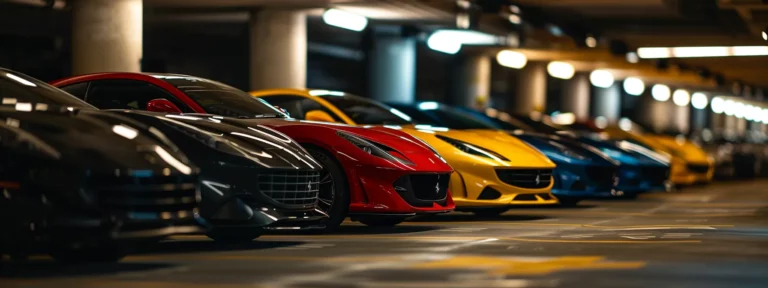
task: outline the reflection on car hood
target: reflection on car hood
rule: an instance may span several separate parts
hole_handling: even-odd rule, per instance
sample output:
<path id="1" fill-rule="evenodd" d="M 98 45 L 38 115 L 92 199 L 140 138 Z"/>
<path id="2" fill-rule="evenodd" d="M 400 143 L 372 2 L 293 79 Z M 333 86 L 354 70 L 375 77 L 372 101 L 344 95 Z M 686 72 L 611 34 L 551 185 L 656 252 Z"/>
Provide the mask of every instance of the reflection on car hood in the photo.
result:
<path id="1" fill-rule="evenodd" d="M 258 168 L 314 170 L 322 167 L 308 153 L 290 138 L 283 134 L 267 127 L 260 125 L 249 125 L 243 126 L 229 124 L 230 118 L 213 115 L 198 114 L 192 115 L 178 115 L 131 110 L 125 111 L 111 111 L 147 124 L 161 131 L 197 164 L 202 167 L 216 167 L 224 164 Z"/>
<path id="2" fill-rule="evenodd" d="M 5 106 L 0 108 L 0 144 L 17 154 L 25 154 L 38 159 L 56 160 L 63 165 L 78 169 L 115 172 L 137 170 L 161 171 L 166 168 L 193 171 L 197 169 L 191 165 L 183 154 L 163 141 L 150 131 L 148 126 L 133 120 L 110 113 L 90 110 L 47 108 L 43 111 L 21 111 Z"/>
<path id="3" fill-rule="evenodd" d="M 475 130 L 433 129 L 417 129 L 417 126 L 404 126 L 403 130 L 419 138 L 424 139 L 434 147 L 441 153 L 446 153 L 443 151 L 453 151 L 453 153 L 460 153 L 452 145 L 439 139 L 434 136 L 438 135 L 458 140 L 499 154 L 510 160 L 508 163 L 496 163 L 500 166 L 551 168 L 555 167 L 554 163 L 537 149 L 510 135 L 501 131 L 479 129 Z"/>
<path id="4" fill-rule="evenodd" d="M 665 147 L 666 149 L 675 151 L 674 155 L 682 158 L 684 161 L 692 163 L 707 163 L 711 161 L 709 155 L 699 146 L 688 140 L 678 141 L 675 137 L 663 135 L 644 135 L 644 137 L 656 142 Z"/>
<path id="5" fill-rule="evenodd" d="M 531 133 L 523 133 L 514 136 L 532 145 L 541 151 L 551 159 L 557 163 L 580 164 L 584 164 L 606 166 L 616 165 L 620 164 L 598 149 L 569 139 L 565 139 L 555 136 L 550 136 L 545 134 Z"/>

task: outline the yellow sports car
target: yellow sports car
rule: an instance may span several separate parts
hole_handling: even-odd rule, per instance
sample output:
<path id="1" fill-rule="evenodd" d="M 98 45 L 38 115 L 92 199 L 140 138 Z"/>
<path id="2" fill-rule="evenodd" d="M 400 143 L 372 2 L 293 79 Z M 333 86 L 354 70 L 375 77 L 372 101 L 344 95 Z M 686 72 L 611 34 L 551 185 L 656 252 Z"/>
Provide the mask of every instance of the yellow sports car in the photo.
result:
<path id="1" fill-rule="evenodd" d="M 663 152 L 671 157 L 671 164 L 670 181 L 676 185 L 689 185 L 710 182 L 714 174 L 714 159 L 710 156 L 700 147 L 694 143 L 682 137 L 675 137 L 648 133 L 640 129 L 638 125 L 631 125 L 632 128 L 627 131 L 615 126 L 609 126 L 602 129 L 596 128 L 595 130 L 600 132 L 607 137 L 611 139 L 615 139 L 626 140 L 652 149 L 658 152 Z"/>
<path id="2" fill-rule="evenodd" d="M 557 204 L 558 200 L 550 193 L 553 183 L 552 172 L 556 165 L 539 151 L 525 143 L 503 132 L 495 131 L 454 130 L 426 125 L 412 125 L 410 116 L 396 109 L 374 101 L 342 92 L 323 90 L 274 89 L 251 92 L 251 94 L 285 110 L 294 118 L 313 121 L 337 122 L 352 125 L 381 125 L 413 135 L 433 147 L 455 170 L 451 177 L 450 188 L 457 210 L 470 211 L 480 215 L 492 216 L 502 213 L 514 205 L 530 205 Z"/>

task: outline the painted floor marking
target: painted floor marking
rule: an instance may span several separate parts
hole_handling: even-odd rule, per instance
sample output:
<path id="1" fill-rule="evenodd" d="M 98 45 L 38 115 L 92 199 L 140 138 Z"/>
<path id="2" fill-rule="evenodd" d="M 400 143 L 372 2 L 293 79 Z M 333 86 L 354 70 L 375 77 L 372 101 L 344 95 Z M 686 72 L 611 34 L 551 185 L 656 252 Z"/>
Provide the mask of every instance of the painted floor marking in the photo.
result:
<path id="1" fill-rule="evenodd" d="M 524 275 L 539 276 L 567 270 L 592 270 L 603 269 L 608 270 L 639 269 L 644 267 L 647 263 L 640 261 L 621 262 L 605 261 L 603 257 L 593 256 L 570 256 L 545 259 L 535 259 L 516 257 L 460 256 L 457 256 L 446 259 L 438 260 L 412 265 L 411 268 L 422 269 L 472 269 L 485 270 L 488 274 L 497 275 Z"/>

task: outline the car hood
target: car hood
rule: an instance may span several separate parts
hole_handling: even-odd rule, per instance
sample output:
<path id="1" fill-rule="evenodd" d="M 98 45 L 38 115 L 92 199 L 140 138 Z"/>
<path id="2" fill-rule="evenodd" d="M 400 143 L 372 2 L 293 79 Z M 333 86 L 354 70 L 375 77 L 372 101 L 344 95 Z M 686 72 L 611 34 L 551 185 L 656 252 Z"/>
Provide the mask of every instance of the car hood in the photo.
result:
<path id="1" fill-rule="evenodd" d="M 118 113 L 149 125 L 161 131 L 197 164 L 202 167 L 218 167 L 224 165 L 253 168 L 319 170 L 321 165 L 312 158 L 308 153 L 291 138 L 277 131 L 261 125 L 253 125 L 243 126 L 228 123 L 231 119 L 216 115 L 202 114 L 188 114 L 178 115 L 132 110 L 108 110 L 114 113 Z"/>
<path id="2" fill-rule="evenodd" d="M 450 153 L 457 154 L 466 154 L 449 143 L 444 141 L 437 137 L 438 135 L 461 141 L 499 154 L 511 161 L 493 161 L 494 165 L 503 166 L 546 168 L 554 168 L 555 164 L 541 152 L 532 146 L 506 133 L 501 131 L 477 129 L 475 130 L 460 130 L 436 128 L 434 129 L 426 129 L 415 126 L 405 126 L 401 129 L 406 132 L 423 140 L 436 149 L 441 155 Z"/>
<path id="3" fill-rule="evenodd" d="M 132 173 L 138 171 L 177 171 L 189 174 L 197 170 L 177 148 L 151 131 L 148 126 L 128 118 L 110 113 L 93 110 L 46 108 L 42 111 L 21 111 L 5 106 L 0 108 L 0 144 L 17 155 L 25 155 L 33 159 L 45 159 L 75 169 L 83 169 L 90 171 L 116 173 Z"/>
<path id="4" fill-rule="evenodd" d="M 384 127 L 370 126 L 354 126 L 343 124 L 310 121 L 291 119 L 230 119 L 230 123 L 240 126 L 247 126 L 260 125 L 273 128 L 289 135 L 300 143 L 308 143 L 320 141 L 332 146 L 349 145 L 350 143 L 339 136 L 338 132 L 342 131 L 362 138 L 374 143 L 386 146 L 401 153 L 416 165 L 407 169 L 435 171 L 452 171 L 451 167 L 446 163 L 427 145 L 415 138 L 401 131 Z"/>
<path id="5" fill-rule="evenodd" d="M 691 163 L 710 163 L 714 161 L 701 147 L 688 140 L 679 141 L 675 137 L 663 135 L 644 135 L 646 138 L 659 144 L 668 150 L 672 152 L 673 155 L 681 158 L 685 161 Z"/>
<path id="6" fill-rule="evenodd" d="M 544 134 L 532 133 L 523 133 L 521 134 L 514 134 L 517 138 L 535 147 L 556 163 L 589 165 L 610 166 L 619 165 L 619 162 L 613 160 L 607 155 L 596 148 L 570 140 Z"/>
<path id="7" fill-rule="evenodd" d="M 576 140 L 592 146 L 600 150 L 607 155 L 618 162 L 622 165 L 645 166 L 669 166 L 670 158 L 657 152 L 629 142 L 621 140 L 598 140 L 588 136 L 581 136 Z"/>

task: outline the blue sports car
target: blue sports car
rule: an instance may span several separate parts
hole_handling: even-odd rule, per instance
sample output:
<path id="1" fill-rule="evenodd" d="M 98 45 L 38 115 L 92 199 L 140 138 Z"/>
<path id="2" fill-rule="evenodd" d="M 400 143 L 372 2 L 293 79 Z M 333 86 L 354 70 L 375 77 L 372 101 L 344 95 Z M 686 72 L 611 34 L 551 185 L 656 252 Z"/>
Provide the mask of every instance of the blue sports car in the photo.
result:
<path id="1" fill-rule="evenodd" d="M 561 141 L 558 136 L 518 131 L 512 134 L 540 151 L 556 163 L 557 167 L 553 172 L 554 184 L 552 192 L 564 205 L 574 205 L 584 199 L 596 197 L 614 197 L 623 194 L 615 188 L 618 183 L 618 174 L 619 163 L 597 149 L 574 141 Z M 490 120 L 481 118 L 458 109 L 432 102 L 423 102 L 412 105 L 396 104 L 388 104 L 409 115 L 415 124 L 443 127 L 451 129 L 484 129 L 495 130 L 504 129 Z"/>
<path id="2" fill-rule="evenodd" d="M 618 174 L 619 180 L 616 189 L 617 193 L 628 197 L 633 197 L 640 193 L 651 191 L 668 191 L 672 185 L 668 180 L 670 171 L 669 158 L 639 144 L 626 141 L 618 141 L 602 139 L 599 134 L 574 131 L 558 125 L 552 124 L 526 116 L 512 115 L 502 113 L 489 109 L 487 113 L 466 109 L 461 110 L 494 124 L 501 129 L 509 131 L 514 134 L 525 134 L 534 133 L 546 135 L 553 137 L 561 142 L 579 143 L 600 151 L 612 159 L 620 163 Z"/>

